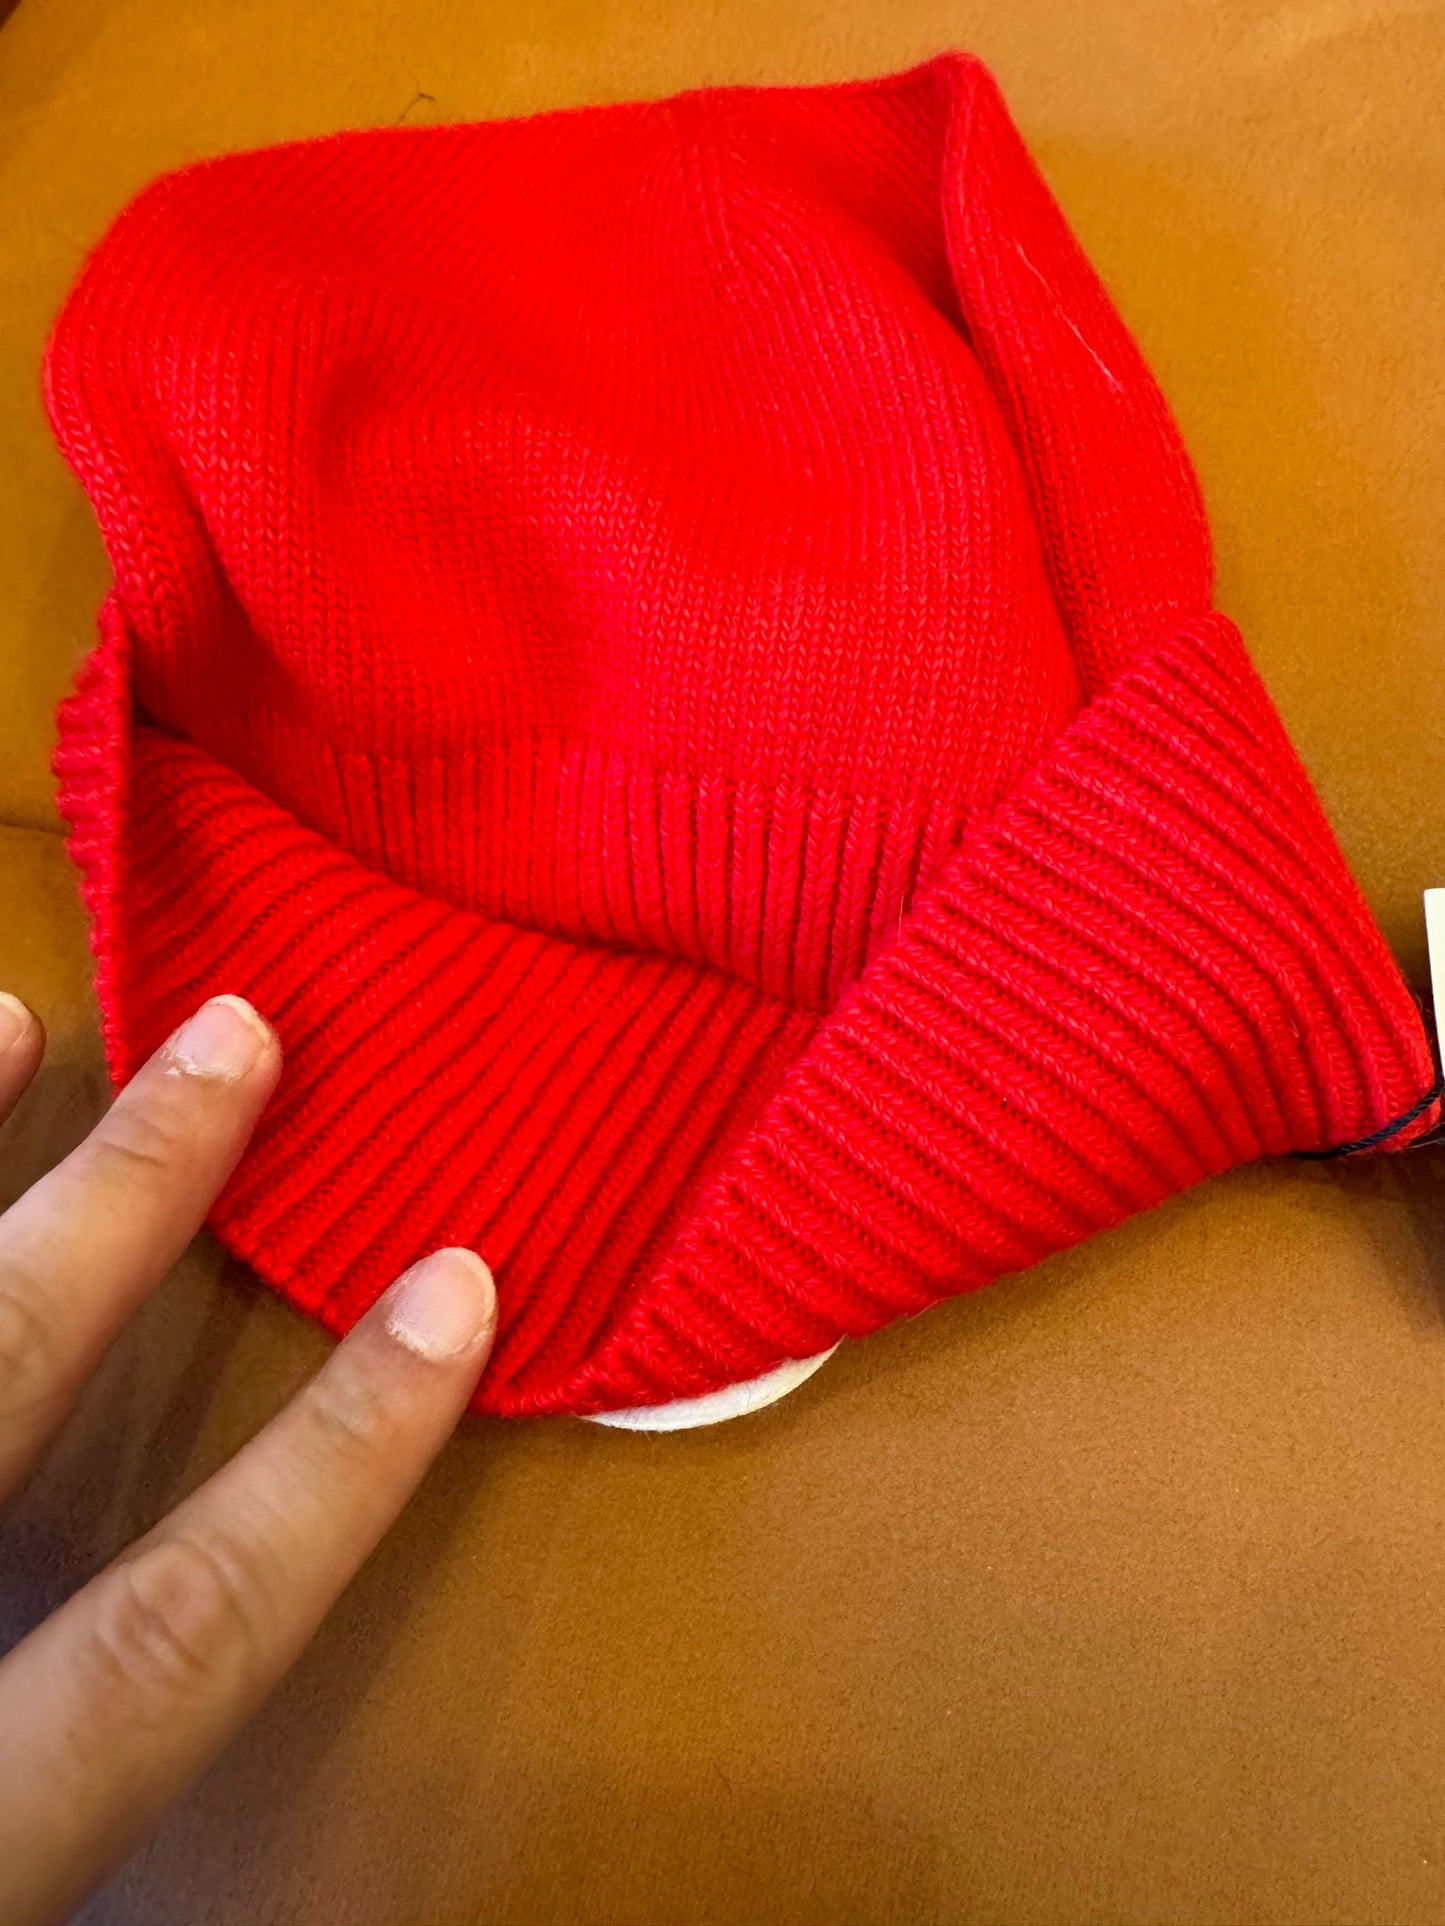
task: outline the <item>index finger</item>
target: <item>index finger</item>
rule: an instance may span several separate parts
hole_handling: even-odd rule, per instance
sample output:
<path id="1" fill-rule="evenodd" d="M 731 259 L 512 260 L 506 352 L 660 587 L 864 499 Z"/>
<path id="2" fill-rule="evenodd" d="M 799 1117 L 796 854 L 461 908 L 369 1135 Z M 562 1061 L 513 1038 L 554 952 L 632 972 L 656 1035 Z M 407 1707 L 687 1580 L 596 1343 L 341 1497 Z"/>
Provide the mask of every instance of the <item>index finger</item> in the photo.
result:
<path id="1" fill-rule="evenodd" d="M 491 1342 L 496 1300 L 487 1267 L 468 1251 L 438 1251 L 403 1277 L 356 1326 L 316 1377 L 258 1437 L 171 1516 L 0 1660 L 0 1916 L 11 1926 L 62 1918 L 115 1865 L 233 1734 L 288 1668 L 352 1574 L 383 1534 L 466 1406 Z"/>

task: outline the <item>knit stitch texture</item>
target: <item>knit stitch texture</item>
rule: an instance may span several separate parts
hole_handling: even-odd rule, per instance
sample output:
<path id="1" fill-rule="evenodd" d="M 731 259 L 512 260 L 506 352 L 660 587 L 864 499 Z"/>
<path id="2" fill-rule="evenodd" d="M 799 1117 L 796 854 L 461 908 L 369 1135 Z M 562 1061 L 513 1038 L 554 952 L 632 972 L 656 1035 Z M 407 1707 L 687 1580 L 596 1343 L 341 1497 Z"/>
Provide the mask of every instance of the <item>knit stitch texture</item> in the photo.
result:
<path id="1" fill-rule="evenodd" d="M 1017 1270 L 1247 1158 L 1352 1143 L 1409 1112 L 1434 1078 L 1424 1031 L 1233 626 L 1211 607 L 1211 556 L 1195 480 L 1162 398 L 977 62 L 952 55 L 883 82 L 811 89 L 732 89 L 505 123 L 354 133 L 201 164 L 156 182 L 121 216 L 80 277 L 49 347 L 45 390 L 57 436 L 95 506 L 115 574 L 98 643 L 61 715 L 56 769 L 91 915 L 108 1061 L 121 1082 L 207 992 L 244 993 L 276 1024 L 287 1053 L 282 1085 L 212 1220 L 221 1240 L 296 1304 L 342 1332 L 409 1261 L 445 1242 L 476 1247 L 498 1275 L 501 1331 L 478 1404 L 506 1414 L 604 1410 L 702 1394 Z M 1434 1104 L 1387 1140 L 1402 1146 L 1436 1123 Z"/>

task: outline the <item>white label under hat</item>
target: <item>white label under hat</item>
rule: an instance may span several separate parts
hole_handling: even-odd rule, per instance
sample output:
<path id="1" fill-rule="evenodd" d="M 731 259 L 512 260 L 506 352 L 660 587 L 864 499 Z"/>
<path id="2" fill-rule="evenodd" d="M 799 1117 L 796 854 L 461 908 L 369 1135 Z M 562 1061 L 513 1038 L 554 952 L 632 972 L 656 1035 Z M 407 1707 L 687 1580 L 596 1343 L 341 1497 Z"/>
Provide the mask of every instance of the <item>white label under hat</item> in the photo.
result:
<path id="1" fill-rule="evenodd" d="M 738 1417 L 772 1404 L 805 1381 L 839 1348 L 836 1344 L 828 1350 L 807 1359 L 789 1360 L 759 1377 L 721 1388 L 717 1391 L 694 1398 L 676 1400 L 660 1405 L 593 1414 L 589 1421 L 611 1427 L 637 1431 L 662 1432 L 702 1427 Z"/>

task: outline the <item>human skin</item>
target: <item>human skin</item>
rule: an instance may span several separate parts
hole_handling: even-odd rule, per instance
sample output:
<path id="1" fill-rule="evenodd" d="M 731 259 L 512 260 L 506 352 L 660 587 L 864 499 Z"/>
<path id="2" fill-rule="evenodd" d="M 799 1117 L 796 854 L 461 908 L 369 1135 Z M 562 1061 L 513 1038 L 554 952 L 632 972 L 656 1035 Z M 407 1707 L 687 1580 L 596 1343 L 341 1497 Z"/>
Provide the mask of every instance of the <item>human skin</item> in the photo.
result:
<path id="1" fill-rule="evenodd" d="M 444 1249 L 422 1260 L 392 1286 L 294 1399 L 235 1458 L 0 1659 L 0 1920 L 19 1926 L 64 1920 L 210 1762 L 292 1664 L 342 1589 L 388 1528 L 464 1410 L 492 1345 L 496 1298 L 487 1268 L 472 1252 Z M 239 997 L 208 1001 L 130 1081 L 88 1139 L 0 1217 L 0 1504 L 11 1498 L 32 1470 L 110 1343 L 185 1247 L 240 1155 L 281 1071 L 275 1033 Z M 0 1119 L 9 1112 L 42 1061 L 44 1033 L 24 1004 L 0 992 Z"/>

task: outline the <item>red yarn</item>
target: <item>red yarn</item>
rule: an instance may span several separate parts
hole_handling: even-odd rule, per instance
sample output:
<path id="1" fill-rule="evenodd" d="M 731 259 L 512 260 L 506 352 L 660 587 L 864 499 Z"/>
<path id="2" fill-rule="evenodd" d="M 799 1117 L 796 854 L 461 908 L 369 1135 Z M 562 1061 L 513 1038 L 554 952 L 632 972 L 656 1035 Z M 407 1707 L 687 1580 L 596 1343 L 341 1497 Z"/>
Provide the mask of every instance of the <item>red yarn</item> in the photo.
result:
<path id="1" fill-rule="evenodd" d="M 98 649 L 63 712 L 56 768 L 92 915 L 109 1057 L 121 1080 L 208 991 L 244 992 L 276 1023 L 288 1055 L 283 1085 L 213 1219 L 222 1240 L 300 1306 L 343 1330 L 409 1260 L 444 1242 L 474 1245 L 497 1271 L 502 1333 L 479 1403 L 498 1412 L 592 1411 L 708 1392 L 1030 1263 L 1245 1158 L 1353 1142 L 1408 1112 L 1433 1080 L 1422 1028 L 1233 627 L 1210 609 L 1210 551 L 1193 476 L 1159 393 L 975 61 L 950 56 L 891 80 L 850 87 L 721 91 L 502 124 L 354 133 L 196 166 L 152 185 L 102 242 L 57 325 L 46 376 L 54 428 L 97 509 L 116 575 Z"/>

